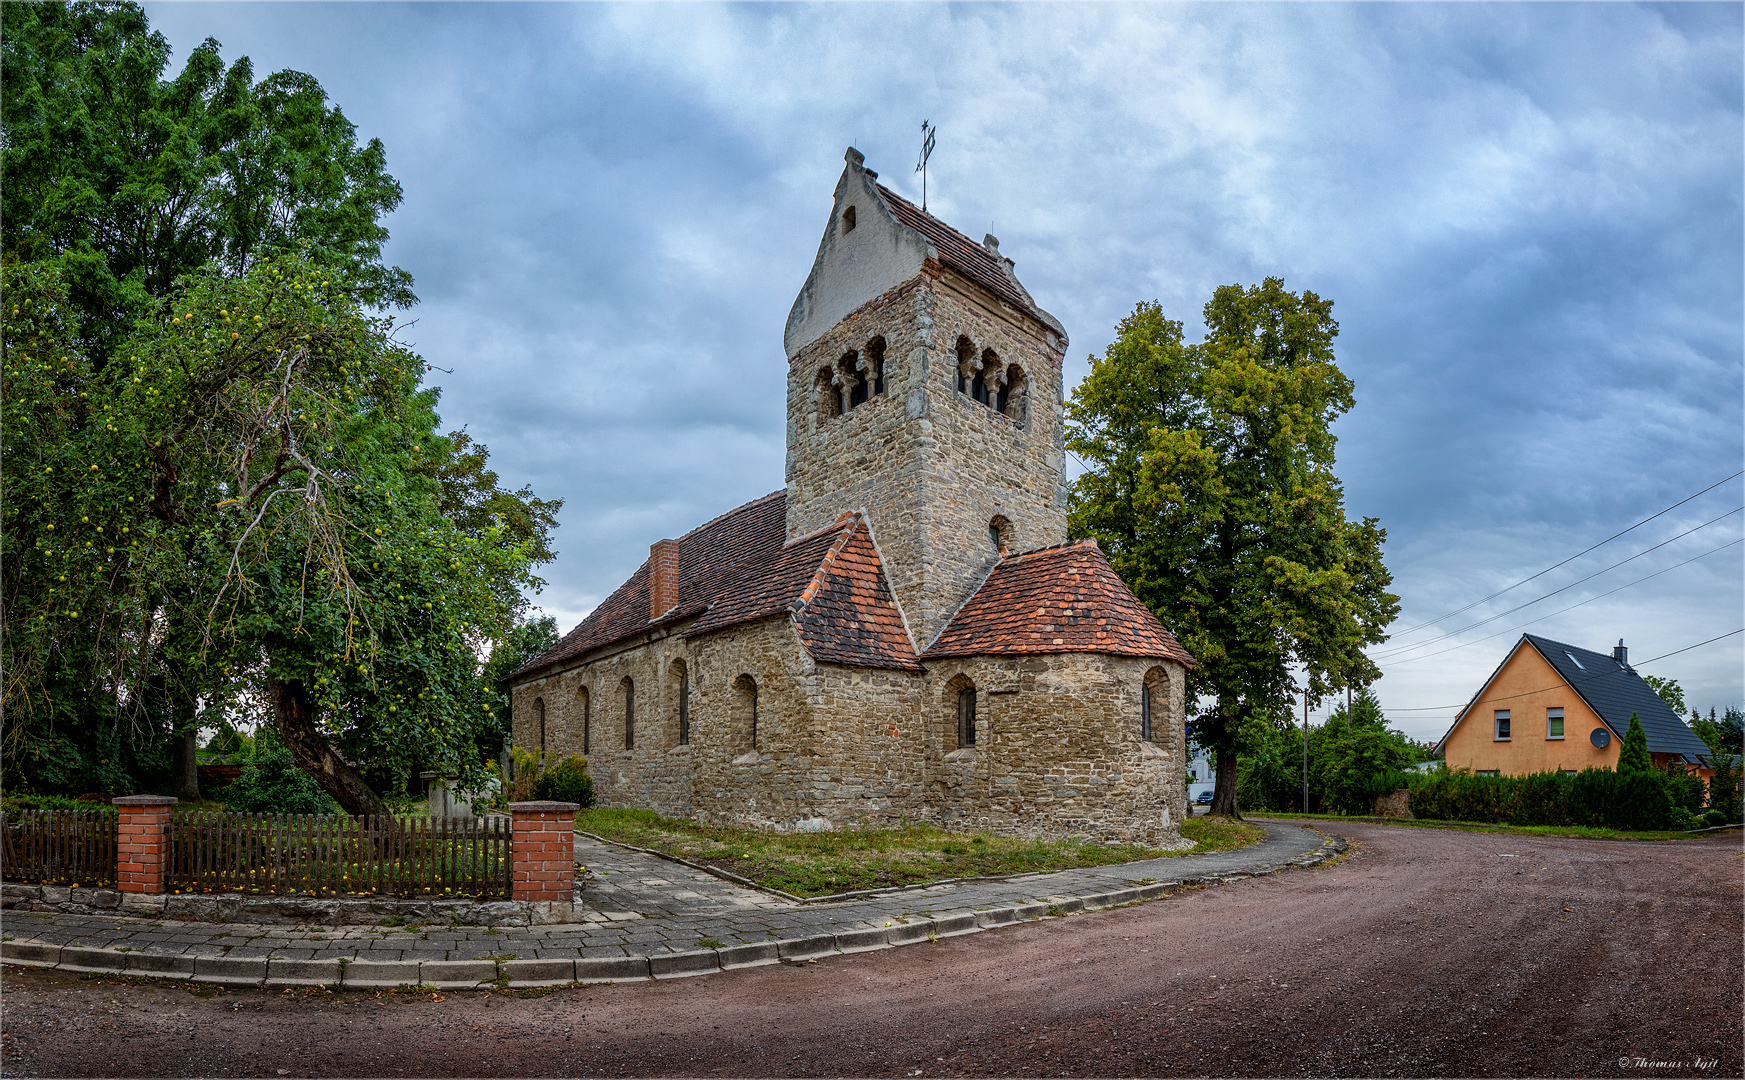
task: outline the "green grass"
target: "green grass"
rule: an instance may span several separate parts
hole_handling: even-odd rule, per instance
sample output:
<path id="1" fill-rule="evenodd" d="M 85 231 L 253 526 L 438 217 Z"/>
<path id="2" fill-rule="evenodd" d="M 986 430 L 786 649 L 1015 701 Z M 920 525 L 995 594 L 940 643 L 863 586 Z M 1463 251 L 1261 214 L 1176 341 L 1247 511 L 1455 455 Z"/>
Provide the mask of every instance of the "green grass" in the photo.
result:
<path id="1" fill-rule="evenodd" d="M 994 835 L 954 833 L 926 824 L 894 829 L 847 829 L 818 833 L 792 833 L 704 825 L 639 809 L 593 808 L 577 815 L 576 828 L 619 842 L 662 852 L 731 872 L 766 887 L 808 897 L 860 890 L 910 885 L 958 877 L 997 876 L 1114 864 L 1171 855 L 1227 850 L 1257 842 L 1265 835 L 1261 827 L 1226 819 L 1198 818 L 1182 824 L 1182 835 L 1198 843 L 1191 851 L 1168 852 L 1133 844 L 1102 844 L 1068 840 L 1035 841 Z"/>
<path id="2" fill-rule="evenodd" d="M 1523 826 L 1493 823 L 1444 821 L 1438 820 L 1361 817 L 1349 817 L 1337 815 L 1262 812 L 1254 810 L 1253 816 L 1270 818 L 1333 821 L 1359 821 L 1372 824 L 1519 835 L 1617 840 L 1652 841 L 1688 840 L 1697 838 L 1681 831 L 1625 830 L 1602 827 L 1564 826 Z"/>

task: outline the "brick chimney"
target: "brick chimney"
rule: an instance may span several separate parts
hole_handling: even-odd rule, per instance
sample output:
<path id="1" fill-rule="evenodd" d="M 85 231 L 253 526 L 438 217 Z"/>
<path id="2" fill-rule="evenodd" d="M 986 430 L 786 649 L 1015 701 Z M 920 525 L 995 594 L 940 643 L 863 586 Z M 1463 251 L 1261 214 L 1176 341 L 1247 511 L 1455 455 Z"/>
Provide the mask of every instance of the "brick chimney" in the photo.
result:
<path id="1" fill-rule="evenodd" d="M 682 569 L 679 540 L 663 539 L 651 545 L 649 565 L 650 611 L 651 621 L 659 618 L 673 609 L 679 602 L 682 582 Z"/>

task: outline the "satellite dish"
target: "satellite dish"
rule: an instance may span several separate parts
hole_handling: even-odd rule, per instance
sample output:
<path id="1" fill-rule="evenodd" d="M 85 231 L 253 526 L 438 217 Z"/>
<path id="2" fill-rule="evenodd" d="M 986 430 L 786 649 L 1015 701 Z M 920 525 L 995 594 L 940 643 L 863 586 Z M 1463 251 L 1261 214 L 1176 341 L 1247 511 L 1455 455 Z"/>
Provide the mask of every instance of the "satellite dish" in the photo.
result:
<path id="1" fill-rule="evenodd" d="M 1603 727 L 1596 727 L 1590 734 L 1590 742 L 1597 748 L 1603 749 L 1608 746 L 1611 738 L 1609 730 Z"/>

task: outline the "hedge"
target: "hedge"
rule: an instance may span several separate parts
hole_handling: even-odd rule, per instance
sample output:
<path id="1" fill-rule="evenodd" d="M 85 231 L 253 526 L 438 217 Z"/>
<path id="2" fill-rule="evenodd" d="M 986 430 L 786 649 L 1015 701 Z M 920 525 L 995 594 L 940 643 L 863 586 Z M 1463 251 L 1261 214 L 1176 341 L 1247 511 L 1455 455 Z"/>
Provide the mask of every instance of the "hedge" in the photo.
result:
<path id="1" fill-rule="evenodd" d="M 1608 769 L 1590 768 L 1572 776 L 1557 771 L 1515 776 L 1478 776 L 1462 771 L 1432 773 L 1411 782 L 1410 807 L 1415 818 L 1524 825 L 1589 826 L 1636 830 L 1666 830 L 1689 814 L 1689 810 L 1675 818 L 1673 797 L 1667 777 L 1658 772 L 1614 772 Z"/>

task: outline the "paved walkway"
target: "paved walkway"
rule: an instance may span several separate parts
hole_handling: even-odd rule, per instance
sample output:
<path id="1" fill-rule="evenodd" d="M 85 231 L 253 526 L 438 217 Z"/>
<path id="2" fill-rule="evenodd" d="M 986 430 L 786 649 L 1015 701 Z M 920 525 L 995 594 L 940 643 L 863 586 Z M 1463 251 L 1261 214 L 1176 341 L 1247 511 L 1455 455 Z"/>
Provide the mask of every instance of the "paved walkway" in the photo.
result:
<path id="1" fill-rule="evenodd" d="M 72 971 L 122 971 L 242 985 L 343 985 L 357 987 L 421 984 L 458 988 L 494 981 L 515 985 L 671 976 L 884 947 L 1058 914 L 1149 900 L 1179 888 L 1318 863 L 1344 845 L 1296 823 L 1264 823 L 1269 835 L 1260 843 L 1240 850 L 937 886 L 838 902 L 798 904 L 670 861 L 577 836 L 577 859 L 588 871 L 578 881 L 589 913 L 581 923 L 497 928 L 458 926 L 282 926 L 196 923 L 122 916 L 7 911 L 0 953 L 7 962 L 55 966 Z"/>

